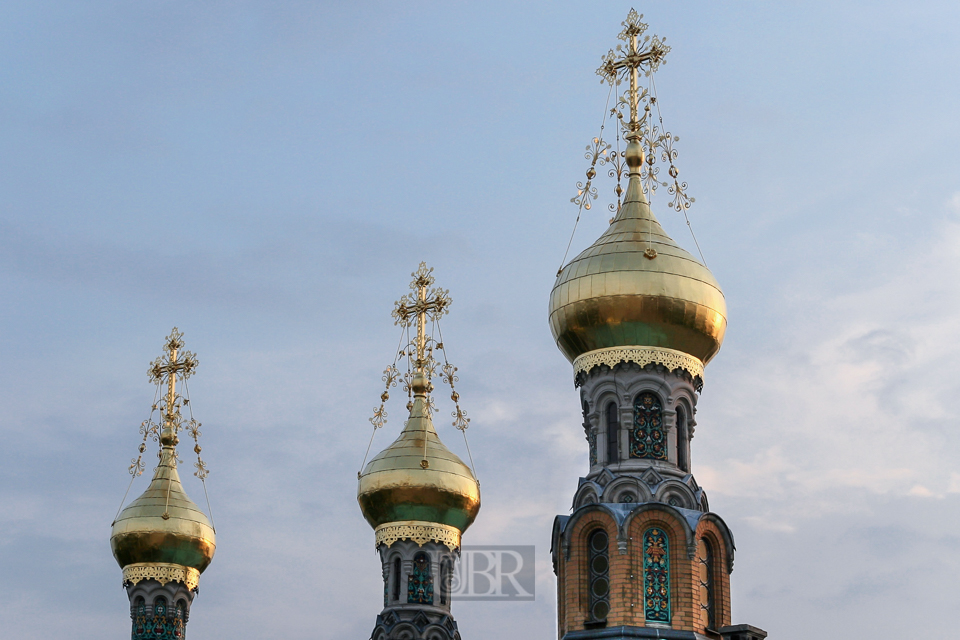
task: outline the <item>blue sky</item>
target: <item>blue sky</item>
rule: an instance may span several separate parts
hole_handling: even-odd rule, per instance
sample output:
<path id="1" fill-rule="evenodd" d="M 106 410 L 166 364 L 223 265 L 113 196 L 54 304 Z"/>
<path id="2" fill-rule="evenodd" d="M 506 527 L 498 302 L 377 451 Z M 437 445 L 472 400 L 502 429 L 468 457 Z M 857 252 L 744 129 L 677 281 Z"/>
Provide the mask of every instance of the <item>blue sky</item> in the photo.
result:
<path id="1" fill-rule="evenodd" d="M 540 578 L 535 603 L 456 603 L 462 633 L 521 639 L 554 637 L 554 585 L 548 554 L 552 518 L 566 512 L 586 459 L 571 368 L 552 343 L 546 320 L 547 297 L 577 214 L 569 200 L 586 168 L 582 150 L 599 129 L 606 92 L 593 72 L 617 35 L 630 3 L 8 2 L 0 6 L 0 339 L 0 430 L 0 618 L 10 636 L 98 638 L 128 634 L 126 601 L 107 539 L 153 394 L 144 374 L 174 324 L 201 360 L 190 390 L 203 431 L 219 545 L 189 622 L 192 638 L 367 637 L 380 607 L 379 562 L 355 500 L 355 475 L 370 433 L 368 420 L 398 336 L 389 313 L 423 259 L 455 300 L 443 330 L 455 365 L 483 494 L 483 509 L 466 543 L 537 545 Z M 635 6 L 674 49 L 656 77 L 665 123 L 680 139 L 680 169 L 697 201 L 689 214 L 706 259 L 728 298 L 729 328 L 722 353 L 707 367 L 693 448 L 694 474 L 737 537 L 733 621 L 759 625 L 781 640 L 905 635 L 912 630 L 950 637 L 959 564 L 960 439 L 957 435 L 960 208 L 960 7 L 945 2 L 655 3 Z M 602 201 L 581 220 L 571 252 L 585 248 L 605 228 L 612 184 L 601 182 Z M 654 202 L 662 224 L 683 247 L 694 249 L 682 218 Z M 463 456 L 459 434 L 441 426 L 441 438 Z M 399 422 L 393 420 L 373 445 L 386 446 Z M 185 488 L 199 503 L 203 490 L 189 477 Z"/>

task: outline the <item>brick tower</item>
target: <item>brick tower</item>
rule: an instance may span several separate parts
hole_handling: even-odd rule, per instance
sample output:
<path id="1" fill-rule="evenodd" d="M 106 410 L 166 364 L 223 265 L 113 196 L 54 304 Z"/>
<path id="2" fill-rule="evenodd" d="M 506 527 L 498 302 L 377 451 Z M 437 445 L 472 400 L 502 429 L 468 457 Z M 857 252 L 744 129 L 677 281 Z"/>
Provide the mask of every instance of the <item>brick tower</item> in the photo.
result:
<path id="1" fill-rule="evenodd" d="M 720 350 L 726 327 L 726 308 L 723 294 L 711 271 L 668 236 L 650 209 L 650 198 L 661 185 L 671 193 L 671 207 L 682 213 L 689 205 L 685 183 L 678 182 L 673 145 L 677 138 L 664 131 L 652 81 L 643 89 L 641 79 L 650 79 L 669 50 L 658 37 L 642 37 L 647 27 L 632 9 L 620 37 L 624 43 L 605 57 L 598 74 L 623 98 L 613 112 L 626 144 L 625 152 L 614 151 L 600 136 L 588 150 L 588 181 L 573 202 L 587 208 L 596 194 L 591 185 L 598 164 L 611 164 L 610 176 L 618 177 L 616 215 L 600 238 L 560 270 L 550 297 L 550 328 L 560 350 L 572 362 L 582 410 L 590 467 L 574 495 L 572 515 L 556 517 L 552 539 L 553 566 L 558 580 L 559 637 L 563 640 L 598 638 L 646 638 L 760 640 L 766 633 L 748 625 L 731 626 L 730 577 L 734 559 L 734 539 L 724 520 L 710 511 L 707 496 L 692 475 L 690 448 L 704 367 Z M 658 160 L 667 165 L 668 182 L 660 182 Z M 620 177 L 628 179 L 625 195 L 619 184 Z M 629 121 L 618 109 L 629 107 Z"/>

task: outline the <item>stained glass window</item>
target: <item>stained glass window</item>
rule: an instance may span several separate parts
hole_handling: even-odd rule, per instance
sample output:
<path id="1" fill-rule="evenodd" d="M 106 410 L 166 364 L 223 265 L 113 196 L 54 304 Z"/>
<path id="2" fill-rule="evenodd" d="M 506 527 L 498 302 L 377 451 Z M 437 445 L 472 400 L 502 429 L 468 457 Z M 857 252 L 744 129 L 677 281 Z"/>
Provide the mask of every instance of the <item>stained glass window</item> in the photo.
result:
<path id="1" fill-rule="evenodd" d="M 154 613 L 152 625 L 153 634 L 152 638 L 167 638 L 167 624 L 166 615 L 167 609 L 166 600 L 161 597 L 155 601 L 154 608 Z"/>
<path id="2" fill-rule="evenodd" d="M 607 464 L 613 464 L 619 462 L 619 446 L 618 442 L 619 436 L 619 408 L 616 403 L 612 402 L 606 406 L 606 428 L 607 450 Z"/>
<path id="3" fill-rule="evenodd" d="M 706 539 L 702 538 L 698 542 L 698 549 L 697 554 L 699 575 L 700 608 L 704 612 L 707 629 L 716 629 L 715 582 L 714 584 L 713 566 L 714 558 L 712 546 Z"/>
<path id="4" fill-rule="evenodd" d="M 671 619 L 670 610 L 669 549 L 668 537 L 663 529 L 654 527 L 646 530 L 643 536 L 644 605 L 645 619 L 649 622 L 669 624 Z"/>
<path id="5" fill-rule="evenodd" d="M 609 581 L 609 537 L 603 529 L 597 529 L 588 536 L 588 573 L 589 618 L 594 621 L 606 620 L 610 608 L 609 601 L 610 588 Z"/>
<path id="6" fill-rule="evenodd" d="M 415 555 L 414 559 L 412 572 L 408 579 L 408 603 L 429 604 L 433 604 L 434 586 L 431 571 L 430 560 L 426 553 L 420 552 Z"/>
<path id="7" fill-rule="evenodd" d="M 141 596 L 135 599 L 134 609 L 134 613 L 132 637 L 133 640 L 140 640 L 146 637 L 147 622 L 145 601 Z"/>
<path id="8" fill-rule="evenodd" d="M 173 637 L 178 640 L 184 638 L 185 614 L 186 606 L 184 601 L 180 599 L 177 603 L 174 614 L 173 627 Z"/>
<path id="9" fill-rule="evenodd" d="M 131 636 L 132 640 L 182 640 L 185 636 L 185 631 L 187 604 L 185 600 L 180 600 L 171 608 L 165 598 L 161 596 L 154 601 L 152 616 L 147 616 L 147 609 L 144 599 L 139 597 L 135 600 L 133 626 Z"/>
<path id="10" fill-rule="evenodd" d="M 666 437 L 663 430 L 662 407 L 658 397 L 652 393 L 647 392 L 639 395 L 636 399 L 634 407 L 634 424 L 630 436 L 630 457 L 666 460 Z"/>

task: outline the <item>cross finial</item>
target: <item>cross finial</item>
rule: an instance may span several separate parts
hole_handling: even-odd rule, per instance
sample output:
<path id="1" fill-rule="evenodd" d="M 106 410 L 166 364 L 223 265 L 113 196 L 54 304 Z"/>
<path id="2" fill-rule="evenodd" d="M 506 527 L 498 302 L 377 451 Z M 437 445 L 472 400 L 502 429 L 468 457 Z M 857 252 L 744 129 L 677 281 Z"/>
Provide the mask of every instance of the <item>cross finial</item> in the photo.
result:
<path id="1" fill-rule="evenodd" d="M 422 374 L 428 363 L 426 325 L 427 319 L 435 320 L 447 313 L 452 302 L 448 290 L 440 288 L 431 288 L 435 281 L 432 275 L 433 268 L 428 268 L 425 262 L 421 262 L 417 271 L 410 274 L 413 278 L 410 287 L 414 292 L 405 295 L 396 303 L 392 315 L 395 319 L 395 323 L 407 328 L 416 321 L 417 332 L 416 341 L 417 356 L 414 362 L 417 372 Z"/>
<path id="2" fill-rule="evenodd" d="M 642 97 L 639 85 L 639 74 L 641 70 L 646 77 L 655 72 L 661 63 L 665 62 L 665 56 L 671 50 L 659 36 L 643 36 L 649 25 L 641 22 L 642 16 L 632 8 L 623 24 L 623 28 L 618 37 L 626 44 L 619 44 L 602 58 L 602 64 L 597 71 L 603 81 L 615 86 L 625 79 L 629 80 L 629 88 L 626 96 L 617 98 L 629 104 L 630 114 L 630 121 L 625 125 L 628 131 L 627 138 L 638 137 L 643 120 L 639 114 L 639 104 Z"/>
<path id="3" fill-rule="evenodd" d="M 183 333 L 174 327 L 164 343 L 165 354 L 152 362 L 148 370 L 148 376 L 151 383 L 158 384 L 166 381 L 167 391 L 163 417 L 164 425 L 161 441 L 165 436 L 176 444 L 176 432 L 179 427 L 179 411 L 180 405 L 176 391 L 176 384 L 178 376 L 182 381 L 188 379 L 194 372 L 198 365 L 198 360 L 192 352 L 184 350 Z"/>

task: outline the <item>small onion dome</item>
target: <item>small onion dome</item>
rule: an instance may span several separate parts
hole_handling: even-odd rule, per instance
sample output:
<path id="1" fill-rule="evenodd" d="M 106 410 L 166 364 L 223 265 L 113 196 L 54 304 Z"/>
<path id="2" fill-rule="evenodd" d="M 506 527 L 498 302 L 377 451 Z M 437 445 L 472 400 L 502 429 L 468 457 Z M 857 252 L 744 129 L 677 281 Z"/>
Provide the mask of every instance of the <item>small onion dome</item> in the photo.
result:
<path id="1" fill-rule="evenodd" d="M 419 373 L 411 382 L 414 398 L 408 421 L 397 439 L 368 463 L 359 478 L 358 499 L 363 515 L 374 530 L 386 523 L 412 521 L 442 524 L 458 529 L 462 534 L 477 517 L 480 506 L 479 484 L 471 470 L 461 459 L 445 447 L 438 437 L 426 407 L 426 394 L 431 384 Z"/>
<path id="2" fill-rule="evenodd" d="M 668 236 L 651 211 L 642 190 L 639 173 L 631 173 L 624 203 L 609 227 L 597 240 L 562 269 L 551 292 L 549 307 L 549 324 L 559 349 L 572 362 L 580 355 L 599 349 L 632 346 L 663 348 L 683 352 L 706 364 L 720 350 L 726 327 L 726 304 L 719 285 L 709 270 Z M 637 149 L 628 148 L 628 163 L 636 157 Z"/>
<path id="3" fill-rule="evenodd" d="M 122 510 L 112 527 L 111 544 L 113 554 L 122 569 L 134 564 L 155 563 L 178 565 L 203 572 L 213 559 L 216 544 L 214 531 L 207 517 L 184 492 L 173 458 L 177 438 L 166 428 L 161 437 L 162 450 L 160 463 L 156 469 L 152 482 L 143 494 Z"/>

